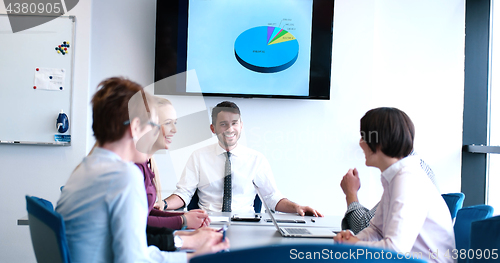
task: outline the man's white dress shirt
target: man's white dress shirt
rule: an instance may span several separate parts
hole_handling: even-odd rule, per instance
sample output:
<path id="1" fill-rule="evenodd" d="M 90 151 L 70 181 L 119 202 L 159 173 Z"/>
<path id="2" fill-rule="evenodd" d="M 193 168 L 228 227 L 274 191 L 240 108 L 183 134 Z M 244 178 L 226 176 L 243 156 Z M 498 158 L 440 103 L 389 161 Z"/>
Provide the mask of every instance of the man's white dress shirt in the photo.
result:
<path id="1" fill-rule="evenodd" d="M 192 154 L 188 161 L 181 177 L 177 185 L 177 190 L 173 193 L 182 198 L 186 205 L 189 203 L 197 188 L 200 201 L 198 206 L 205 211 L 221 211 L 224 188 L 224 178 L 226 157 L 224 149 L 217 143 L 197 150 Z M 253 204 L 256 192 L 252 182 L 253 180 L 261 190 L 265 200 L 271 209 L 275 209 L 277 203 L 284 197 L 277 188 L 269 163 L 261 153 L 238 144 L 231 152 L 232 196 L 231 208 L 232 212 L 241 213 L 254 213 Z"/>
<path id="2" fill-rule="evenodd" d="M 87 156 L 73 173 L 62 190 L 57 206 L 56 211 L 61 214 L 64 220 L 70 255 L 72 262 L 107 262 L 131 263 L 144 262 L 187 262 L 186 254 L 182 252 L 162 252 L 155 246 L 147 247 L 146 236 L 146 227 L 148 212 L 147 196 L 145 191 L 143 175 L 135 164 L 131 162 L 124 162 L 117 154 L 97 146 L 91 155 Z"/>
<path id="3" fill-rule="evenodd" d="M 453 262 L 452 258 L 446 258 L 445 254 L 448 250 L 450 256 L 455 246 L 454 232 L 450 212 L 444 200 L 420 166 L 420 159 L 415 156 L 409 156 L 393 164 L 381 174 L 381 179 L 384 190 L 380 204 L 369 226 L 356 235 L 361 240 L 355 244 L 381 247 L 404 253 L 409 252 L 422 253 L 423 259 L 429 260 L 430 251 L 434 252 L 438 251 L 438 258 L 430 261 L 435 262 Z"/>

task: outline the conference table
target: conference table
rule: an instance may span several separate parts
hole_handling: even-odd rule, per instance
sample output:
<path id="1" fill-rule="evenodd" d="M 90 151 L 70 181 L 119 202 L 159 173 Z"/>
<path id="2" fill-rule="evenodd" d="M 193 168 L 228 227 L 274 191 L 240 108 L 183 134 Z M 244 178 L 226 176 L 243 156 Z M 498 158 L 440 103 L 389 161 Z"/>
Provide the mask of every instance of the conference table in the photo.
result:
<path id="1" fill-rule="evenodd" d="M 271 220 L 267 213 L 261 213 L 255 214 L 262 217 L 259 222 L 253 222 L 231 221 L 230 219 L 233 214 L 230 212 L 208 212 L 212 221 L 210 226 L 214 228 L 220 228 L 224 225 L 227 225 L 226 235 L 231 244 L 231 249 L 241 249 L 261 246 L 265 246 L 283 244 L 297 244 L 302 243 L 329 244 L 333 244 L 333 238 L 317 238 L 295 237 L 282 237 Z M 305 223 L 279 223 L 279 227 L 321 227 L 328 228 L 336 233 L 341 230 L 341 224 L 342 216 L 326 215 L 325 217 L 299 216 L 296 214 L 278 213 L 273 214 L 276 220 L 294 220 L 305 221 Z M 29 221 L 27 216 L 18 219 L 18 225 L 29 225 Z M 238 215 L 242 217 L 253 217 L 254 214 Z"/>
<path id="2" fill-rule="evenodd" d="M 256 214 L 262 216 L 262 219 L 258 222 L 224 221 L 217 221 L 212 219 L 230 218 L 233 215 L 229 212 L 208 213 L 212 220 L 211 227 L 216 228 L 220 227 L 224 224 L 228 226 L 226 234 L 230 241 L 231 245 L 231 249 L 238 249 L 281 244 L 316 243 L 329 244 L 333 244 L 333 238 L 286 237 L 282 237 L 270 219 L 269 215 L 265 213 Z M 341 224 L 342 216 L 326 216 L 322 218 L 307 216 L 299 216 L 296 214 L 277 213 L 273 215 L 278 220 L 284 219 L 291 220 L 302 220 L 306 223 L 279 223 L 279 227 L 323 227 L 328 228 L 335 232 L 341 231 Z M 244 215 L 250 217 L 254 214 L 249 215 Z"/>

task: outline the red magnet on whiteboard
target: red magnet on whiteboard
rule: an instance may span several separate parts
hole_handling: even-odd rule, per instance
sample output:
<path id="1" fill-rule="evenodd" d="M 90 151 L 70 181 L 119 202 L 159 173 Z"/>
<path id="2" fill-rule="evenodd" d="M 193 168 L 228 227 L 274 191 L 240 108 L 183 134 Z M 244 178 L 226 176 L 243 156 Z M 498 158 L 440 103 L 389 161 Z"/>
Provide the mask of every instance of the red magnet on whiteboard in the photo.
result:
<path id="1" fill-rule="evenodd" d="M 39 71 L 39 68 L 36 68 L 36 71 Z"/>
<path id="2" fill-rule="evenodd" d="M 34 86 L 33 89 L 36 89 L 36 86 Z"/>

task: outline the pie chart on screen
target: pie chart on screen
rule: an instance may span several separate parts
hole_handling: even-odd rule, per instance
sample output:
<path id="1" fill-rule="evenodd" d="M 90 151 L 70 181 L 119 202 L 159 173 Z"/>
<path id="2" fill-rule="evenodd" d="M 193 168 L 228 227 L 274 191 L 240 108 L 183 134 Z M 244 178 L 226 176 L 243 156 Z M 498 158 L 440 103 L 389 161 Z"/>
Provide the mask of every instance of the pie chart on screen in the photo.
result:
<path id="1" fill-rule="evenodd" d="M 259 26 L 247 30 L 240 34 L 237 38 L 234 45 L 235 56 L 238 62 L 244 67 L 250 70 L 261 73 L 276 73 L 287 69 L 293 65 L 298 58 L 299 46 L 297 39 L 289 32 L 279 27 L 265 26 Z"/>

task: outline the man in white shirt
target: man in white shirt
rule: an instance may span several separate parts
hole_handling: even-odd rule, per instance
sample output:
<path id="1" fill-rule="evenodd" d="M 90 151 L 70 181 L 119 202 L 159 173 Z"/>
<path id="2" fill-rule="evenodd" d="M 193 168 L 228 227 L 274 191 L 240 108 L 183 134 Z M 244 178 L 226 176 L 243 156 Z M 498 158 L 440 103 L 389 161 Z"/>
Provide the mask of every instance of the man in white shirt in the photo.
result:
<path id="1" fill-rule="evenodd" d="M 218 104 L 212 111 L 212 123 L 209 128 L 217 135 L 218 143 L 199 149 L 192 154 L 177 185 L 177 190 L 165 200 L 165 209 L 176 209 L 188 204 L 197 189 L 200 208 L 207 211 L 228 211 L 242 213 L 252 213 L 254 200 L 256 192 L 252 182 L 253 180 L 261 190 L 267 204 L 276 211 L 295 213 L 302 215 L 324 216 L 311 207 L 299 205 L 285 198 L 277 188 L 269 163 L 262 154 L 237 143 L 243 127 L 238 106 L 232 102 L 225 101 Z"/>

